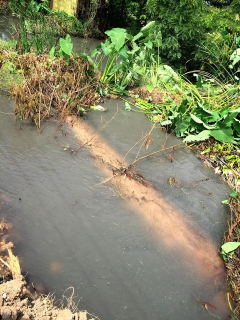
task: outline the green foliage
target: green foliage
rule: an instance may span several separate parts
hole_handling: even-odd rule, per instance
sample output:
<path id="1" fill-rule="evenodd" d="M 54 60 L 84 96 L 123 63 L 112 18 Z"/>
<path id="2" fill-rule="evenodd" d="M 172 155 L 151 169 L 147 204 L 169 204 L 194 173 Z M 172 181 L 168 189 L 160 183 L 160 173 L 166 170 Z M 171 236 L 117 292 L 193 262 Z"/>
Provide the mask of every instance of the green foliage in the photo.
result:
<path id="1" fill-rule="evenodd" d="M 60 30 L 64 33 L 70 34 L 73 35 L 82 35 L 83 33 L 83 26 L 81 22 L 75 17 L 71 15 L 69 15 L 64 11 L 51 11 L 49 15 L 49 19 L 54 23 L 58 25 Z"/>
<path id="2" fill-rule="evenodd" d="M 143 26 L 137 35 L 133 36 L 127 33 L 127 30 L 122 28 L 114 28 L 111 30 L 105 32 L 108 36 L 107 40 L 92 51 L 91 57 L 95 59 L 95 63 L 100 70 L 103 69 L 101 81 L 106 85 L 113 85 L 118 92 L 123 92 L 130 83 L 138 83 L 151 65 L 153 63 L 159 62 L 159 57 L 156 53 L 161 43 L 161 34 L 156 27 L 155 22 L 153 21 L 148 23 L 144 28 Z"/>
<path id="3" fill-rule="evenodd" d="M 176 131 L 179 135 L 184 136 L 187 132 L 191 133 L 184 139 L 185 142 L 200 141 L 208 139 L 210 136 L 221 142 L 233 142 L 235 139 L 240 140 L 237 138 L 240 131 L 240 122 L 237 118 L 240 112 L 240 108 L 232 111 L 227 107 L 219 112 L 215 111 L 210 111 L 201 104 L 199 102 L 193 112 L 189 115 L 185 115 L 181 120 L 185 123 L 189 121 L 188 125 L 182 128 L 182 123 L 176 122 Z"/>
<path id="4" fill-rule="evenodd" d="M 49 54 L 51 59 L 54 60 L 55 56 L 56 57 L 64 58 L 68 65 L 71 56 L 73 55 L 73 44 L 70 35 L 67 34 L 65 40 L 64 38 L 60 38 L 59 43 L 59 49 L 60 50 L 56 51 L 56 47 L 52 47 Z"/>
<path id="5" fill-rule="evenodd" d="M 226 260 L 229 258 L 231 258 L 233 255 L 235 250 L 240 246 L 240 242 L 227 242 L 221 246 L 222 251 L 221 252 L 223 259 Z"/>
<path id="6" fill-rule="evenodd" d="M 164 67 L 164 74 L 159 80 L 154 83 L 155 87 L 159 88 L 162 98 L 161 104 L 151 103 L 151 94 L 149 91 L 149 102 L 145 102 L 141 99 L 137 99 L 137 106 L 143 110 L 153 122 L 159 122 L 162 126 L 166 126 L 171 132 L 173 129 L 176 135 L 183 138 L 185 142 L 192 142 L 203 141 L 211 137 L 221 142 L 232 142 L 239 143 L 240 122 L 239 91 L 238 87 L 227 85 L 220 85 L 215 83 L 214 79 L 204 80 L 198 75 L 196 85 L 191 84 L 180 77 L 169 66 L 159 66 L 159 69 Z"/>
<path id="7" fill-rule="evenodd" d="M 209 7 L 209 12 L 204 18 L 207 29 L 206 37 L 202 39 L 200 43 L 197 44 L 197 48 L 195 58 L 199 68 L 215 75 L 222 80 L 234 80 L 234 74 L 235 70 L 230 70 L 229 65 L 229 60 L 232 53 L 235 50 L 239 47 L 237 38 L 238 39 L 240 32 L 239 14 L 234 12 L 232 5 L 221 9 L 217 8 Z"/>
<path id="8" fill-rule="evenodd" d="M 207 30 L 204 21 L 204 16 L 207 12 L 207 5 L 201 0 L 193 0 L 191 1 L 181 0 L 177 2 L 174 0 L 164 0 L 160 1 L 154 0 L 147 0 L 146 7 L 148 18 L 158 21 L 162 35 L 163 40 L 161 50 L 161 57 L 169 63 L 179 63 L 179 61 L 185 62 L 189 59 L 193 58 L 193 54 L 196 47 L 196 43 L 200 42 L 204 37 Z"/>
<path id="9" fill-rule="evenodd" d="M 21 53 L 34 52 L 38 54 L 48 51 L 55 45 L 58 40 L 56 36 L 58 33 L 58 29 L 56 25 L 50 22 L 45 14 L 51 10 L 48 7 L 48 1 L 43 1 L 39 4 L 33 0 L 29 1 L 21 0 L 19 1 L 15 0 L 11 0 L 9 5 L 12 12 L 15 15 L 19 18 L 19 25 L 15 26 L 18 36 L 19 36 L 17 46 L 18 52 Z"/>
<path id="10" fill-rule="evenodd" d="M 81 32 L 84 37 L 95 36 L 97 36 L 101 33 L 98 29 L 98 25 L 97 16 L 98 10 L 102 1 L 100 0 L 84 0 L 80 2 L 80 5 L 78 15 L 80 20 L 82 24 L 82 30 Z M 104 15 L 103 19 L 107 18 Z"/>

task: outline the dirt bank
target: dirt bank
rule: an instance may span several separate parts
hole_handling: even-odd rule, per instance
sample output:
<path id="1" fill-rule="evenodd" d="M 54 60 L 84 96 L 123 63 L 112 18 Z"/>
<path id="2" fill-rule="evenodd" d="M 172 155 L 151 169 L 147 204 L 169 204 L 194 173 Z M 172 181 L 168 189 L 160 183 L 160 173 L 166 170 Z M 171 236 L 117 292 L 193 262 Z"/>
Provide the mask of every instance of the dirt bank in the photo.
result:
<path id="1" fill-rule="evenodd" d="M 86 311 L 78 311 L 77 307 L 77 303 L 73 300 L 74 288 L 67 289 L 64 294 L 61 301 L 55 301 L 54 296 L 52 295 L 45 295 L 39 294 L 33 286 L 29 286 L 22 275 L 18 258 L 13 255 L 11 249 L 13 248 L 13 244 L 8 241 L 8 231 L 12 226 L 4 221 L 0 222 L 0 306 L 0 319 L 7 320 L 69 320 L 94 320 L 98 318 L 92 316 Z"/>

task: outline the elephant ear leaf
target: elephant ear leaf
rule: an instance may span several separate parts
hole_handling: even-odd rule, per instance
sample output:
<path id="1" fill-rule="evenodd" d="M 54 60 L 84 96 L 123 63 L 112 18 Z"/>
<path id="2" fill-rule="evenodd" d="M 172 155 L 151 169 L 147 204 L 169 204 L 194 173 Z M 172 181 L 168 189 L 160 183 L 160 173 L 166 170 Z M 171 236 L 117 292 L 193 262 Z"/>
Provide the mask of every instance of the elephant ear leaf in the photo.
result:
<path id="1" fill-rule="evenodd" d="M 221 248 L 223 252 L 223 253 L 227 254 L 235 250 L 240 246 L 240 242 L 228 242 L 224 244 L 221 247 Z"/>

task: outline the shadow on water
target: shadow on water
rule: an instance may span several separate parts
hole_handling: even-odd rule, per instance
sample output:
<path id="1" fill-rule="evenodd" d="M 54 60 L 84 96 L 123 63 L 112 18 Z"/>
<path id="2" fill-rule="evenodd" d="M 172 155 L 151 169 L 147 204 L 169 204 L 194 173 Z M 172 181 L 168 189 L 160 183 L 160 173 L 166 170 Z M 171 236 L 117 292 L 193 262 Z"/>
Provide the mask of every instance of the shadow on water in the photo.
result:
<path id="1" fill-rule="evenodd" d="M 109 177 L 109 173 L 96 161 L 90 146 L 80 149 L 76 155 L 58 146 L 54 137 L 58 135 L 58 141 L 67 146 L 78 146 L 76 134 L 69 126 L 62 132 L 56 129 L 56 122 L 45 123 L 43 129 L 43 134 L 39 135 L 33 124 L 14 124 L 13 115 L 9 114 L 13 109 L 13 103 L 7 101 L 7 97 L 1 95 L 0 110 L 0 194 L 4 195 L 5 201 L 1 215 L 14 224 L 13 235 L 17 253 L 21 259 L 23 271 L 28 273 L 27 278 L 37 286 L 55 293 L 58 299 L 67 287 L 74 286 L 76 299 L 80 309 L 85 309 L 103 319 L 204 319 L 210 319 L 214 317 L 197 302 L 196 298 L 214 304 L 218 310 L 209 310 L 222 319 L 226 318 L 229 312 L 224 291 L 224 271 L 222 261 L 216 257 L 226 225 L 228 213 L 220 203 L 230 192 L 229 188 L 208 169 L 201 164 L 189 150 L 183 149 L 176 150 L 172 164 L 162 153 L 154 159 L 149 158 L 137 164 L 136 168 L 144 174 L 159 190 L 153 195 L 162 199 L 160 221 L 158 212 L 151 212 L 150 218 L 144 213 L 151 205 L 142 199 L 137 209 L 135 196 L 124 201 L 108 184 L 98 184 Z M 148 132 L 151 125 L 142 114 L 126 112 L 120 102 L 117 115 L 100 134 L 108 146 L 123 156 L 140 137 Z M 105 113 L 89 112 L 88 122 L 96 129 L 113 116 L 116 111 L 117 101 L 108 104 L 109 111 Z M 149 151 L 156 149 L 164 137 L 160 129 L 153 132 L 154 143 L 149 147 Z M 177 235 L 185 230 L 185 226 L 191 226 L 184 237 L 186 247 L 178 241 Z M 175 177 L 179 187 L 171 187 L 167 181 L 170 176 Z M 130 163 L 135 156 L 137 149 L 133 149 L 127 159 Z M 178 216 L 180 220 L 173 220 L 170 229 L 168 218 Z M 169 136 L 167 144 L 176 143 L 176 138 Z M 198 265 L 198 257 L 204 253 L 200 259 L 207 264 Z M 217 253 L 213 260 L 209 255 L 214 249 Z M 126 195 L 129 188 L 126 183 Z M 212 251 L 208 252 L 208 244 Z"/>

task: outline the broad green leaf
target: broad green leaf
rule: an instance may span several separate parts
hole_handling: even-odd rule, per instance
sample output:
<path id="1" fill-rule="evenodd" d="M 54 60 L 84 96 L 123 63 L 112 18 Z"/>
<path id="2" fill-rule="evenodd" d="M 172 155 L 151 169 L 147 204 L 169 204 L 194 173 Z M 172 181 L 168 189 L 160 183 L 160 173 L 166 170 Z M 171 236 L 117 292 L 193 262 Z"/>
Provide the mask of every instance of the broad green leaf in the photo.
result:
<path id="1" fill-rule="evenodd" d="M 153 42 L 149 40 L 147 43 L 144 43 L 147 48 L 152 49 L 153 47 Z"/>
<path id="2" fill-rule="evenodd" d="M 216 124 L 210 125 L 207 124 L 198 117 L 193 114 L 190 114 L 191 117 L 196 123 L 201 124 L 207 129 L 212 130 L 210 129 L 214 129 L 216 128 Z"/>
<path id="3" fill-rule="evenodd" d="M 230 57 L 230 60 L 234 61 L 232 63 L 233 66 L 238 62 L 240 61 L 240 48 L 239 48 L 235 50 Z"/>
<path id="4" fill-rule="evenodd" d="M 205 124 L 204 123 L 204 122 L 199 118 L 193 114 L 190 114 L 191 118 L 197 123 Z"/>
<path id="5" fill-rule="evenodd" d="M 126 29 L 120 28 L 114 28 L 110 30 L 105 32 L 110 38 L 117 52 L 121 49 L 125 42 L 127 35 Z"/>
<path id="6" fill-rule="evenodd" d="M 95 57 L 99 52 L 98 48 L 96 48 L 92 50 L 91 53 L 91 57 Z"/>
<path id="7" fill-rule="evenodd" d="M 128 51 L 128 49 L 126 45 L 123 47 L 122 48 L 119 52 L 119 55 L 125 62 L 128 57 L 127 49 Z"/>
<path id="8" fill-rule="evenodd" d="M 236 119 L 233 119 L 233 125 L 234 129 L 238 132 L 239 135 L 240 133 L 240 120 Z"/>
<path id="9" fill-rule="evenodd" d="M 217 111 L 213 111 L 215 112 L 212 112 L 212 117 L 209 118 L 209 121 L 216 122 L 221 119 L 220 118 L 218 111 L 217 113 Z"/>
<path id="10" fill-rule="evenodd" d="M 183 136 L 185 132 L 186 132 L 189 127 L 190 123 L 190 118 L 189 116 L 185 116 L 183 117 L 179 117 L 181 118 L 177 121 L 175 131 L 176 131 L 176 135 L 179 137 Z"/>
<path id="11" fill-rule="evenodd" d="M 101 48 L 105 56 L 107 56 L 113 51 L 114 47 L 114 45 L 110 43 L 109 42 L 109 41 L 104 42 L 106 43 L 101 43 Z"/>
<path id="12" fill-rule="evenodd" d="M 200 141 L 202 141 L 208 139 L 210 136 L 210 131 L 208 130 L 204 130 L 197 135 L 190 135 L 186 137 L 183 141 L 184 142 Z"/>
<path id="13" fill-rule="evenodd" d="M 132 42 L 134 42 L 143 36 L 143 34 L 144 33 L 140 32 L 138 34 L 133 37 Z"/>
<path id="14" fill-rule="evenodd" d="M 204 107 L 200 102 L 197 102 L 197 106 L 207 113 L 212 115 L 212 112 Z"/>
<path id="15" fill-rule="evenodd" d="M 63 52 L 69 56 L 72 55 L 73 43 L 71 42 L 71 38 L 67 33 L 66 39 L 60 38 L 60 47 Z"/>
<path id="16" fill-rule="evenodd" d="M 213 137 L 217 140 L 221 142 L 233 142 L 234 140 L 233 132 L 231 128 L 223 128 L 221 129 L 216 129 L 210 130 L 210 135 Z"/>
<path id="17" fill-rule="evenodd" d="M 224 244 L 221 247 L 222 251 L 227 254 L 228 253 L 232 252 L 233 251 L 239 247 L 240 246 L 240 242 L 228 242 Z"/>
<path id="18" fill-rule="evenodd" d="M 147 25 L 141 28 L 140 32 L 141 32 L 145 33 L 150 31 L 155 25 L 155 21 L 150 21 Z"/>

